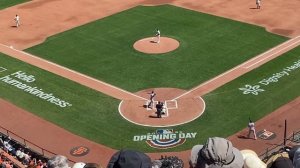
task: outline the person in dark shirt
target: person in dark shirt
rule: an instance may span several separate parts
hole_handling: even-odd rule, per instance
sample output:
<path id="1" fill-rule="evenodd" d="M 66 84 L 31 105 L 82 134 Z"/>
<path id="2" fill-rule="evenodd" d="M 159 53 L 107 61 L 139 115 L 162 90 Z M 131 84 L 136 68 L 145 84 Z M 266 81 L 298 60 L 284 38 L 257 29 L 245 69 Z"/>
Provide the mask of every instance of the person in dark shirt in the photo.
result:
<path id="1" fill-rule="evenodd" d="M 157 118 L 161 118 L 161 116 L 163 104 L 159 101 L 156 105 L 157 113 L 156 111 L 157 115 Z"/>

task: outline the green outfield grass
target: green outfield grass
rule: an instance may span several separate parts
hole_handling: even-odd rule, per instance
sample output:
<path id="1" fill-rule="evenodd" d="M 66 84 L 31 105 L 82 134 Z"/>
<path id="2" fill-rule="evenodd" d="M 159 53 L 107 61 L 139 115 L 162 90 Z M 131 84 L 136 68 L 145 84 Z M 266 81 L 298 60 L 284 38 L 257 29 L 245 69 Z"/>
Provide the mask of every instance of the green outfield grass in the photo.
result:
<path id="1" fill-rule="evenodd" d="M 185 89 L 189 89 L 237 65 L 262 52 L 286 40 L 286 38 L 269 33 L 260 27 L 192 11 L 168 5 L 149 7 L 140 6 L 103 19 L 94 22 L 48 38 L 43 44 L 31 48 L 26 51 L 70 68 L 130 91 L 135 92 L 143 89 L 155 87 L 169 87 Z M 141 53 L 134 50 L 132 46 L 135 41 L 146 37 L 153 36 L 154 31 L 158 26 L 163 36 L 168 36 L 177 39 L 180 43 L 180 48 L 173 52 L 165 54 L 155 55 L 150 55 Z"/>
<path id="2" fill-rule="evenodd" d="M 5 99 L 23 108 L 76 134 L 87 138 L 94 141 L 117 149 L 124 148 L 129 148 L 142 150 L 146 152 L 154 152 L 159 150 L 150 148 L 144 141 L 140 142 L 133 142 L 133 135 L 143 135 L 148 133 L 155 132 L 155 128 L 144 127 L 131 124 L 122 118 L 118 113 L 117 108 L 119 101 L 107 96 L 55 75 L 11 58 L 0 54 L 0 67 L 4 67 L 9 70 L 0 73 L 0 79 L 8 75 L 20 70 L 28 74 L 35 76 L 36 82 L 27 84 L 43 89 L 43 90 L 71 103 L 71 107 L 62 108 L 38 98 L 7 84 L 0 80 L 0 97 Z M 195 144 L 202 143 L 209 137 L 214 136 L 226 137 L 246 127 L 249 117 L 256 121 L 257 120 L 300 95 L 300 81 L 298 77 L 300 74 L 300 69 L 296 69 L 290 72 L 288 76 L 283 76 L 278 82 L 262 87 L 265 91 L 260 93 L 256 96 L 250 94 L 245 95 L 238 89 L 244 87 L 245 84 L 254 85 L 259 81 L 281 71 L 285 68 L 294 65 L 294 62 L 300 60 L 300 46 L 290 52 L 250 72 L 214 91 L 204 96 L 206 107 L 205 113 L 198 119 L 190 123 L 180 126 L 167 128 L 178 131 L 189 132 L 197 132 L 196 139 L 188 139 L 184 145 L 165 151 L 177 151 L 189 149 Z"/>
<path id="3" fill-rule="evenodd" d="M 31 0 L 1 0 L 0 3 L 0 10 L 2 9 L 6 9 L 5 8 L 19 4 L 30 1 Z"/>
<path id="4" fill-rule="evenodd" d="M 49 38 L 45 43 L 27 50 L 50 60 L 131 91 L 152 87 L 174 87 L 188 89 L 210 79 L 215 76 L 285 40 L 285 38 L 265 32 L 263 28 L 170 6 L 160 6 L 158 7 L 138 7 Z M 120 101 L 45 71 L 0 54 L 0 66 L 7 68 L 8 70 L 0 73 L 0 79 L 19 70 L 35 76 L 36 81 L 28 84 L 42 89 L 72 104 L 73 106 L 62 108 L 23 91 L 0 80 L 0 97 L 9 101 L 76 134 L 94 141 L 116 149 L 125 148 L 137 149 L 147 152 L 156 152 L 160 150 L 149 147 L 145 142 L 133 142 L 133 136 L 155 132 L 156 128 L 143 127 L 132 124 L 123 119 L 118 112 L 118 105 Z M 239 88 L 244 88 L 246 84 L 255 85 L 261 80 L 281 71 L 300 59 L 300 47 L 246 74 L 208 94 L 203 97 L 207 106 L 204 114 L 194 121 L 184 125 L 169 128 L 177 131 L 188 132 L 197 132 L 196 138 L 187 140 L 184 145 L 175 148 L 159 151 L 179 151 L 189 149 L 196 144 L 203 143 L 208 137 L 215 136 L 227 137 L 246 127 L 249 115 L 253 120 L 259 119 L 284 104 L 299 96 L 299 70 L 295 69 L 286 76 L 281 77 L 278 82 L 259 87 L 265 90 L 256 96 L 249 94 L 245 95 Z M 149 36 L 157 26 L 167 35 L 178 39 L 181 43 L 181 47 L 172 53 L 157 55 L 149 55 L 136 52 L 131 45 L 135 40 Z"/>

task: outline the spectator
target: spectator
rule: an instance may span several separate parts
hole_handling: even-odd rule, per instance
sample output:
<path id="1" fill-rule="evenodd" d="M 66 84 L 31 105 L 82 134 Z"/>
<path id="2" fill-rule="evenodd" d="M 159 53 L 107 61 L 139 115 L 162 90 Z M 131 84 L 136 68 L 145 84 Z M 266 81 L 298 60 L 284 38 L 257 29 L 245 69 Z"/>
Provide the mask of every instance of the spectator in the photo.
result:
<path id="1" fill-rule="evenodd" d="M 0 135 L 0 147 L 3 149 L 2 147 L 4 146 L 4 142 L 2 138 L 2 135 Z"/>
<path id="2" fill-rule="evenodd" d="M 24 151 L 24 149 L 21 149 L 18 157 L 19 159 L 19 161 L 23 162 L 25 154 Z"/>
<path id="3" fill-rule="evenodd" d="M 44 165 L 43 164 L 41 160 L 39 160 L 38 163 L 37 163 L 35 168 L 43 168 Z"/>
<path id="4" fill-rule="evenodd" d="M 2 168 L 6 168 L 6 165 L 8 161 L 7 159 L 4 159 L 1 165 Z"/>
<path id="5" fill-rule="evenodd" d="M 85 168 L 102 168 L 99 164 L 93 163 L 86 163 L 84 167 Z"/>
<path id="6" fill-rule="evenodd" d="M 286 157 L 278 157 L 272 164 L 270 167 L 271 168 L 294 168 L 292 163 L 290 159 Z"/>
<path id="7" fill-rule="evenodd" d="M 99 164 L 93 163 L 88 163 L 79 162 L 75 163 L 72 167 L 73 168 L 102 168 Z"/>
<path id="8" fill-rule="evenodd" d="M 20 157 L 22 150 L 21 148 L 18 148 L 15 154 L 15 155 L 20 162 Z"/>
<path id="9" fill-rule="evenodd" d="M 107 168 L 151 168 L 151 161 L 150 157 L 143 153 L 137 151 L 129 150 L 121 150 L 117 152 L 111 157 L 111 158 L 108 164 Z"/>
<path id="10" fill-rule="evenodd" d="M 31 159 L 30 163 L 29 163 L 27 168 L 35 168 L 37 164 L 36 162 L 36 158 L 32 158 L 34 159 Z"/>
<path id="11" fill-rule="evenodd" d="M 4 168 L 13 168 L 13 164 L 9 159 L 6 163 L 6 167 Z"/>
<path id="12" fill-rule="evenodd" d="M 288 153 L 284 152 L 280 152 L 282 153 L 274 154 L 271 158 L 270 157 L 266 163 L 267 164 L 267 168 L 293 168 L 293 164 L 291 160 L 290 161 Z"/>
<path id="13" fill-rule="evenodd" d="M 76 163 L 71 167 L 74 168 L 83 168 L 86 164 L 82 162 L 78 162 Z"/>
<path id="14" fill-rule="evenodd" d="M 70 168 L 68 163 L 68 159 L 64 156 L 61 155 L 57 155 L 48 160 L 48 165 L 47 163 L 48 168 Z"/>
<path id="15" fill-rule="evenodd" d="M 48 168 L 46 160 L 45 162 L 42 161 L 43 168 Z"/>
<path id="16" fill-rule="evenodd" d="M 223 138 L 218 137 L 214 137 L 212 138 L 208 138 L 207 142 L 203 145 L 196 145 L 192 148 L 190 160 L 190 166 L 194 168 L 206 168 L 210 167 L 227 168 L 243 168 L 244 163 L 242 154 L 241 153 L 238 149 L 233 147 L 231 142 Z"/>
<path id="17" fill-rule="evenodd" d="M 0 159 L 0 166 L 1 166 L 4 160 L 3 152 L 1 152 Z"/>
<path id="18" fill-rule="evenodd" d="M 260 159 L 256 153 L 254 151 L 250 150 L 241 150 L 242 156 L 243 154 L 244 164 L 244 168 L 266 168 L 266 164 L 260 160 Z"/>
<path id="19" fill-rule="evenodd" d="M 4 145 L 4 150 L 11 154 L 15 155 L 15 150 L 11 144 L 9 143 L 11 139 L 10 137 L 9 137 L 5 139 L 3 143 Z"/>
<path id="20" fill-rule="evenodd" d="M 165 157 L 161 159 L 160 160 L 162 164 L 160 168 L 183 168 L 184 166 L 184 164 L 182 160 L 175 156 L 168 156 L 170 157 Z"/>
<path id="21" fill-rule="evenodd" d="M 296 145 L 294 146 L 289 150 L 288 154 L 290 159 L 293 161 L 294 155 L 297 150 L 300 149 L 300 145 Z"/>
<path id="22" fill-rule="evenodd" d="M 24 158 L 23 163 L 24 165 L 28 165 L 30 163 L 31 157 L 28 151 L 25 153 L 24 154 Z"/>
<path id="23" fill-rule="evenodd" d="M 161 168 L 162 164 L 161 160 L 156 160 L 152 161 L 152 168 Z"/>
<path id="24" fill-rule="evenodd" d="M 8 137 L 4 135 L 0 135 L 0 139 L 3 140 L 3 145 L 1 148 L 6 152 L 1 153 L 1 158 L 5 158 L 4 159 L 0 159 L 0 168 L 12 167 L 18 167 L 18 165 L 14 166 L 12 166 L 16 164 L 12 161 L 10 161 L 7 165 L 6 163 L 8 158 L 6 158 L 7 153 L 8 154 L 12 156 L 22 163 L 25 167 L 30 168 L 47 168 L 47 161 L 45 162 L 43 162 L 40 160 L 40 162 L 36 162 L 36 158 L 30 159 L 34 156 L 39 158 L 37 159 L 49 160 L 41 156 L 40 156 L 33 151 L 30 150 L 24 146 L 13 140 L 8 136 Z M 27 152 L 25 153 L 24 154 L 24 150 L 25 148 Z M 5 145 L 7 147 L 4 147 L 4 143 Z M 13 150 L 9 149 L 12 148 Z"/>
<path id="25" fill-rule="evenodd" d="M 300 168 L 300 148 L 298 148 L 295 152 L 294 154 L 293 161 L 294 168 Z"/>

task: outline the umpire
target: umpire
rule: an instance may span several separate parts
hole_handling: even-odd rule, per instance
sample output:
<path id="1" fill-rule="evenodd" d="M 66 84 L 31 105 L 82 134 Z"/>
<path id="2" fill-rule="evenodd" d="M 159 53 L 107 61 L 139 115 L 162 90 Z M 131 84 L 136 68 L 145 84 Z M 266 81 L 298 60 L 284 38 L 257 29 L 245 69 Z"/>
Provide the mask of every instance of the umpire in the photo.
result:
<path id="1" fill-rule="evenodd" d="M 161 115 L 163 106 L 162 102 L 158 101 L 158 103 L 156 105 L 157 113 L 156 111 L 157 115 L 157 118 L 161 118 Z"/>

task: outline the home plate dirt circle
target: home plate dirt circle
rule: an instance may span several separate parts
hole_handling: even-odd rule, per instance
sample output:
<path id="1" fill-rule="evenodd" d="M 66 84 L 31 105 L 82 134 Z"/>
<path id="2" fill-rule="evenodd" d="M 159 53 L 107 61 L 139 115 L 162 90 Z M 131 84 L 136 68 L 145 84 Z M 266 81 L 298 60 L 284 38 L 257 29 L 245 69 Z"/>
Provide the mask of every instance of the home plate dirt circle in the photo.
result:
<path id="1" fill-rule="evenodd" d="M 170 52 L 178 48 L 179 47 L 179 43 L 177 40 L 167 37 L 160 37 L 160 43 L 158 43 L 156 42 L 157 38 L 155 37 L 150 37 L 142 39 L 141 39 L 135 42 L 133 46 L 136 50 L 144 53 L 151 54 L 158 54 Z"/>
<path id="2" fill-rule="evenodd" d="M 147 100 L 123 100 L 119 105 L 119 111 L 122 117 L 131 122 L 138 125 L 153 127 L 166 127 L 179 125 L 187 123 L 192 121 L 196 119 L 201 116 L 205 109 L 205 102 L 201 97 L 197 96 L 187 97 L 187 96 L 176 98 L 187 91 L 175 88 L 151 88 L 153 89 L 148 89 L 140 91 L 134 94 L 141 96 Z M 157 118 L 155 104 L 158 100 L 166 103 L 168 109 L 165 115 L 162 115 L 162 118 Z M 146 107 L 147 101 L 149 98 L 149 94 L 153 90 L 156 94 L 154 101 L 154 105 L 152 109 Z"/>

